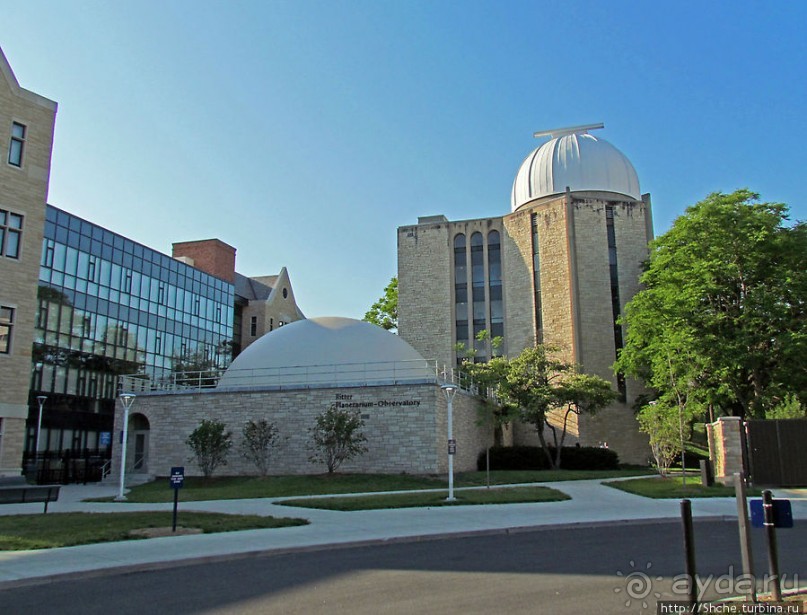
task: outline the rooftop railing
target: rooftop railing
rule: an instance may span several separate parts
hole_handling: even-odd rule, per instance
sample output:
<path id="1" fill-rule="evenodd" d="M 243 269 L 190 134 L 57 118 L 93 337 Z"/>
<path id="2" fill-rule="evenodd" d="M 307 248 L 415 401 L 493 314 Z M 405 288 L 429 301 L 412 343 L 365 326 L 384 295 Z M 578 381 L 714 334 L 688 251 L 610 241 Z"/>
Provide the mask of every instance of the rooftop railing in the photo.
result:
<path id="1" fill-rule="evenodd" d="M 472 394 L 479 394 L 479 389 L 467 374 L 456 368 L 439 367 L 436 361 L 404 361 L 281 367 L 253 369 L 174 372 L 164 377 L 156 377 L 146 374 L 123 375 L 119 377 L 119 393 L 158 393 L 199 392 L 210 390 L 264 390 L 358 386 L 389 385 L 419 382 L 432 382 L 436 384 L 451 383 Z"/>

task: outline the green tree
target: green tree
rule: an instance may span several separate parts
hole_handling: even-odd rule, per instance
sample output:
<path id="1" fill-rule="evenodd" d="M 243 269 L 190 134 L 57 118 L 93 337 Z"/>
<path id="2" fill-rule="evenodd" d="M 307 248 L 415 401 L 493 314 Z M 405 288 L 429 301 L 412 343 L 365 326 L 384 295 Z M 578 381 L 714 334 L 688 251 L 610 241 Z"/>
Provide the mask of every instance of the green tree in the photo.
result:
<path id="1" fill-rule="evenodd" d="M 326 411 L 317 416 L 315 425 L 309 429 L 310 439 L 309 446 L 313 451 L 309 458 L 311 463 L 325 463 L 328 469 L 328 473 L 332 474 L 343 462 L 366 452 L 366 438 L 361 430 L 364 426 L 364 422 L 359 413 L 332 404 Z"/>
<path id="2" fill-rule="evenodd" d="M 802 419 L 807 418 L 807 409 L 795 395 L 788 395 L 777 404 L 766 412 L 766 418 L 771 419 Z"/>
<path id="3" fill-rule="evenodd" d="M 188 459 L 195 460 L 205 477 L 209 478 L 219 465 L 227 465 L 227 456 L 232 445 L 232 433 L 225 431 L 226 427 L 224 423 L 214 420 L 203 419 L 196 429 L 186 438 L 186 443 L 194 455 Z"/>
<path id="4" fill-rule="evenodd" d="M 564 405 L 562 426 L 559 439 L 557 433 L 557 428 L 548 423 L 553 435 L 553 443 L 556 450 L 556 467 L 560 466 L 560 455 L 567 433 L 569 415 L 573 413 L 577 415 L 586 414 L 593 414 L 612 403 L 618 396 L 609 382 L 594 375 L 575 372 L 563 380 L 560 389 L 557 393 L 559 401 Z"/>
<path id="5" fill-rule="evenodd" d="M 273 448 L 276 444 L 279 436 L 279 431 L 275 424 L 262 419 L 258 421 L 250 420 L 245 423 L 242 432 L 241 452 L 243 457 L 255 465 L 262 476 L 266 476 L 268 472 Z"/>
<path id="6" fill-rule="evenodd" d="M 614 370 L 643 379 L 646 384 L 682 408 L 712 405 L 729 414 L 748 418 L 761 416 L 789 392 L 804 400 L 807 387 L 805 308 L 807 304 L 807 230 L 802 223 L 787 227 L 787 206 L 776 203 L 759 203 L 757 195 L 745 189 L 729 194 L 715 193 L 688 209 L 667 232 L 651 243 L 649 260 L 641 280 L 644 287 L 626 306 L 623 322 L 627 327 L 626 342 Z"/>
<path id="7" fill-rule="evenodd" d="M 509 413 L 509 409 L 519 408 L 521 420 L 533 425 L 536 429 L 540 444 L 551 467 L 556 470 L 561 464 L 562 446 L 565 439 L 569 414 L 594 413 L 612 402 L 616 395 L 608 382 L 597 376 L 578 373 L 576 366 L 554 357 L 554 348 L 539 345 L 524 350 L 514 359 L 494 358 L 490 363 L 494 366 L 487 372 L 494 382 L 497 397 Z M 549 423 L 550 413 L 558 409 L 565 413 L 559 438 L 556 428 Z M 548 425 L 552 431 L 555 454 L 553 458 L 547 444 L 545 430 Z"/>
<path id="8" fill-rule="evenodd" d="M 657 469 L 662 476 L 667 476 L 670 465 L 678 453 L 682 452 L 681 443 L 681 426 L 678 408 L 657 402 L 653 402 L 642 407 L 637 416 L 641 431 L 648 434 L 652 453 Z"/>
<path id="9" fill-rule="evenodd" d="M 376 301 L 365 315 L 363 320 L 381 327 L 390 331 L 396 332 L 398 325 L 398 278 L 394 276 L 385 288 L 383 296 Z"/>

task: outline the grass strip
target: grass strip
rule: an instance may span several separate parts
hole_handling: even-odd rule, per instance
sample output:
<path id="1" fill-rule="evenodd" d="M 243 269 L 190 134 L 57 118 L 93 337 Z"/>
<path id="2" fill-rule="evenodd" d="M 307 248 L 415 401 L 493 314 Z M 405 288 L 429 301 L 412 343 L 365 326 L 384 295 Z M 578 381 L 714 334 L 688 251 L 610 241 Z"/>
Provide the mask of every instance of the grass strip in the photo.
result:
<path id="1" fill-rule="evenodd" d="M 560 491 L 545 487 L 513 487 L 515 488 L 481 489 L 455 491 L 455 500 L 450 502 L 446 501 L 448 491 L 368 495 L 364 496 L 311 498 L 287 500 L 276 502 L 280 505 L 341 511 L 352 511 L 418 507 L 526 503 L 559 501 L 571 499 L 568 495 Z"/>
<path id="2" fill-rule="evenodd" d="M 723 485 L 716 483 L 712 486 L 703 487 L 700 476 L 686 476 L 686 485 L 684 486 L 681 476 L 671 476 L 663 477 L 659 476 L 629 480 L 604 482 L 607 486 L 640 496 L 657 499 L 676 498 L 735 497 L 735 491 L 733 486 Z M 760 496 L 760 489 L 748 489 L 748 496 Z"/>
<path id="3" fill-rule="evenodd" d="M 0 551 L 54 548 L 96 543 L 138 539 L 143 538 L 129 534 L 132 530 L 172 526 L 172 512 L 92 513 L 58 513 L 0 516 Z M 184 527 L 200 528 L 203 533 L 211 533 L 305 525 L 309 522 L 303 519 L 266 517 L 253 515 L 234 515 L 199 512 L 179 512 L 178 524 Z"/>
<path id="4" fill-rule="evenodd" d="M 260 477 L 215 477 L 208 479 L 200 477 L 187 477 L 179 495 L 181 501 L 204 501 L 211 500 L 264 498 L 416 490 L 445 488 L 446 476 L 422 476 L 402 474 L 321 474 Z M 558 470 L 554 471 L 491 471 L 491 484 L 496 485 L 573 480 L 602 479 L 647 474 L 647 469 L 593 471 Z M 171 502 L 174 495 L 167 478 L 161 478 L 152 482 L 133 487 L 126 497 L 129 502 L 146 503 Z M 455 475 L 455 486 L 460 487 L 486 485 L 486 472 L 466 472 Z M 112 501 L 112 498 L 98 498 L 89 501 Z"/>

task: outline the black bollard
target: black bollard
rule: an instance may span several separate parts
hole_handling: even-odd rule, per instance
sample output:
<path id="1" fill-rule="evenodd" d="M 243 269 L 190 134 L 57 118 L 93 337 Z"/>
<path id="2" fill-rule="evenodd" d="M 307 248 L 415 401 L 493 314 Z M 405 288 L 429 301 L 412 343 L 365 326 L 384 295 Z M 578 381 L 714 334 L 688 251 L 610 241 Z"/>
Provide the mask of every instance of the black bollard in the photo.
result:
<path id="1" fill-rule="evenodd" d="M 688 601 L 694 607 L 698 603 L 697 588 L 694 535 L 693 528 L 691 506 L 691 500 L 685 499 L 680 502 L 683 530 L 685 557 L 685 571 L 689 581 Z"/>
<path id="2" fill-rule="evenodd" d="M 769 569 L 770 579 L 773 583 L 773 587 L 772 596 L 774 601 L 781 602 L 782 598 L 779 573 L 778 558 L 772 494 L 771 490 L 763 490 L 763 502 L 764 522 L 767 538 Z"/>

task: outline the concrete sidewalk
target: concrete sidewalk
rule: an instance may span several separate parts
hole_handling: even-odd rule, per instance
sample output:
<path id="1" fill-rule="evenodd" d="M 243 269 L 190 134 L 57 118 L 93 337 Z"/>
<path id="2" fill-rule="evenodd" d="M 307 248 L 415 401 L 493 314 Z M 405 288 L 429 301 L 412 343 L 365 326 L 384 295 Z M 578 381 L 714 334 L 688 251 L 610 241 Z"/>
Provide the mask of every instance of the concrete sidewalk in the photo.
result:
<path id="1" fill-rule="evenodd" d="M 543 527 L 679 519 L 680 500 L 654 500 L 626 493 L 603 485 L 601 479 L 540 484 L 568 493 L 572 500 L 543 503 L 401 509 L 349 512 L 339 512 L 280 506 L 274 503 L 277 499 L 224 500 L 201 502 L 180 502 L 180 511 L 187 510 L 307 518 L 311 523 L 306 526 L 212 534 L 175 536 L 24 552 L 0 552 L 0 588 L 39 582 L 78 575 L 99 574 L 116 569 L 142 570 L 174 565 L 250 556 L 254 554 L 319 549 L 339 546 L 423 539 L 466 534 L 521 531 Z M 89 503 L 81 499 L 117 495 L 117 487 L 69 485 L 63 488 L 58 502 L 49 506 L 49 512 L 120 512 L 150 510 L 166 510 L 166 525 L 170 525 L 172 504 Z M 693 515 L 697 517 L 737 517 L 735 498 L 692 499 Z M 795 519 L 807 520 L 807 490 L 776 490 L 776 497 L 790 497 Z M 42 513 L 40 503 L 0 506 L 0 514 Z"/>

